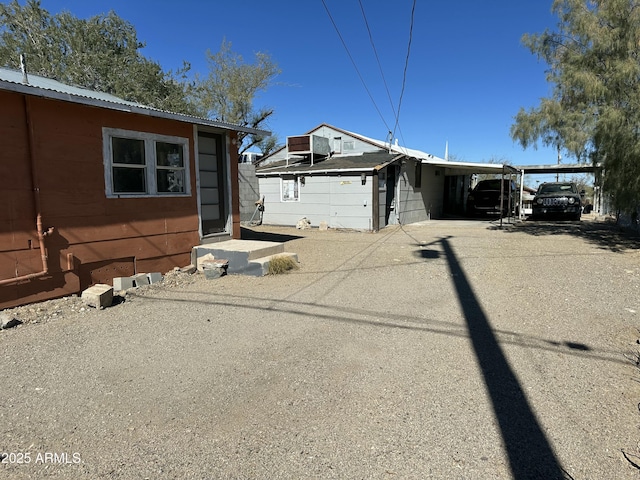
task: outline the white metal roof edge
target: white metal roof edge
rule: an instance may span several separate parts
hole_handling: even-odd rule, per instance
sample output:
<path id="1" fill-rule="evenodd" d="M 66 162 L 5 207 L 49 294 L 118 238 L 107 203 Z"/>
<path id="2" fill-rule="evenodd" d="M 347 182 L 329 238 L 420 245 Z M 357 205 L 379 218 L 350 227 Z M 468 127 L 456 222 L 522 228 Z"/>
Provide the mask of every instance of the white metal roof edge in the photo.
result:
<path id="1" fill-rule="evenodd" d="M 391 151 L 411 157 L 422 159 L 432 158 L 444 161 L 433 155 L 419 150 L 412 149 L 398 145 L 389 143 L 353 132 L 345 130 L 341 130 L 344 132 L 379 148 Z M 330 127 L 336 129 L 338 127 Z"/>
<path id="2" fill-rule="evenodd" d="M 428 164 L 440 166 L 463 167 L 473 168 L 474 167 L 485 167 L 491 170 L 502 170 L 503 166 L 502 164 L 498 164 L 480 163 L 471 162 L 449 161 L 441 159 L 437 159 L 421 159 L 423 164 Z"/>
<path id="3" fill-rule="evenodd" d="M 327 123 L 322 123 L 301 135 L 312 135 L 320 129 L 326 127 L 351 136 L 357 139 L 383 150 L 387 150 L 391 152 L 400 154 L 418 159 L 426 159 L 430 158 L 445 161 L 437 157 L 428 153 L 419 150 L 411 149 L 399 145 L 391 144 L 387 142 L 368 137 L 355 132 L 343 129 Z M 261 159 L 258 164 L 263 163 L 264 161 L 286 149 L 286 145 L 283 145 Z"/>
<path id="4" fill-rule="evenodd" d="M 514 166 L 503 164 L 477 163 L 471 162 L 447 161 L 447 160 L 432 158 L 434 159 L 421 159 L 422 163 L 442 167 L 458 168 L 467 169 L 474 169 L 480 171 L 500 173 L 504 170 L 517 171 L 522 170 L 516 166 Z"/>
<path id="5" fill-rule="evenodd" d="M 342 173 L 355 172 L 359 173 L 364 172 L 373 172 L 377 170 L 377 166 L 375 167 L 345 168 L 343 169 L 336 168 L 336 169 L 301 170 L 297 170 L 287 171 L 285 170 L 256 172 L 256 176 L 270 176 L 293 175 L 306 175 L 328 173 Z"/>
<path id="6" fill-rule="evenodd" d="M 132 113 L 173 120 L 204 126 L 208 126 L 259 135 L 271 135 L 269 131 L 260 130 L 193 116 L 165 111 L 151 107 L 124 100 L 110 95 L 114 100 L 101 99 L 76 93 L 67 92 L 26 84 L 18 83 L 8 80 L 0 79 L 0 89 L 29 95 L 81 104 L 89 106 L 100 107 L 123 112 Z M 91 94 L 92 90 L 86 90 L 87 94 Z"/>

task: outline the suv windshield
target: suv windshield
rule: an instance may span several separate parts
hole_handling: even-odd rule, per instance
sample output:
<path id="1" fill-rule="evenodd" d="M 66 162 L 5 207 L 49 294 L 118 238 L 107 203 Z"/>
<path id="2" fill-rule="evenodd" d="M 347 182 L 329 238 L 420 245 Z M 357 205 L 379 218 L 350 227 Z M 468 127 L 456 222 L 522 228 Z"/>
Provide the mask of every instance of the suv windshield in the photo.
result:
<path id="1" fill-rule="evenodd" d="M 538 191 L 538 194 L 561 193 L 578 193 L 570 182 L 565 184 L 545 184 L 541 185 Z"/>

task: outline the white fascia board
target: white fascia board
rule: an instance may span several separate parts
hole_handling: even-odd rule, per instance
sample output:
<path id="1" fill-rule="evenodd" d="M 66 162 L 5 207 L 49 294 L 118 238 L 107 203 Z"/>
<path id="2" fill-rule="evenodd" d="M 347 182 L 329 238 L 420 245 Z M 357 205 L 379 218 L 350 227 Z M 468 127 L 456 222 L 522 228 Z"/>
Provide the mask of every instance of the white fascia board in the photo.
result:
<path id="1" fill-rule="evenodd" d="M 447 168 L 446 167 L 473 170 L 477 173 L 501 173 L 505 170 L 515 173 L 521 171 L 517 168 L 509 165 L 481 163 L 447 161 L 438 159 L 422 159 L 422 163 L 424 164 Z"/>
<path id="2" fill-rule="evenodd" d="M 310 170 L 296 170 L 288 171 L 266 172 L 256 172 L 256 176 L 271 176 L 294 175 L 308 175 L 330 173 L 342 173 L 346 174 L 353 173 L 372 172 L 377 168 L 373 167 L 369 167 L 365 168 L 341 169 Z"/>

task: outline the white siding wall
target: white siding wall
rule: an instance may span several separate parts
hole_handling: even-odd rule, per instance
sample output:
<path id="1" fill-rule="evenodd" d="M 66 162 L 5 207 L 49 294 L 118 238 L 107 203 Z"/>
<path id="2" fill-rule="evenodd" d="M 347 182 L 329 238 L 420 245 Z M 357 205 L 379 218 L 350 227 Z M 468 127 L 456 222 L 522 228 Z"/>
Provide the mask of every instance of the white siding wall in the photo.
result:
<path id="1" fill-rule="evenodd" d="M 260 189 L 261 194 L 265 196 L 265 209 L 262 223 L 276 225 L 295 226 L 301 218 L 306 217 L 316 228 L 322 220 L 329 222 L 330 212 L 329 177 L 321 176 L 310 177 L 306 176 L 304 185 L 300 185 L 299 201 L 293 201 L 285 202 L 281 201 L 281 181 L 279 177 L 259 177 Z"/>
<path id="2" fill-rule="evenodd" d="M 326 221 L 331 228 L 372 229 L 371 176 L 367 177 L 367 183 L 363 186 L 359 176 L 306 176 L 304 185 L 300 187 L 300 202 L 281 202 L 280 177 L 259 177 L 260 189 L 261 194 L 265 196 L 265 209 L 263 219 L 263 223 L 267 224 L 289 226 L 295 226 L 301 218 L 306 217 L 311 223 L 313 227 L 317 227 L 321 221 Z"/>
<path id="3" fill-rule="evenodd" d="M 443 168 L 429 165 L 423 165 L 422 174 L 422 194 L 424 204 L 431 218 L 441 218 L 443 214 L 444 190 L 444 183 L 445 173 Z"/>
<path id="4" fill-rule="evenodd" d="M 372 187 L 371 185 L 372 177 L 368 175 L 366 184 L 362 185 L 361 177 L 359 176 L 350 176 L 330 177 L 331 207 L 331 219 L 329 225 L 334 228 L 346 228 L 367 230 L 371 230 L 373 226 L 372 213 Z"/>

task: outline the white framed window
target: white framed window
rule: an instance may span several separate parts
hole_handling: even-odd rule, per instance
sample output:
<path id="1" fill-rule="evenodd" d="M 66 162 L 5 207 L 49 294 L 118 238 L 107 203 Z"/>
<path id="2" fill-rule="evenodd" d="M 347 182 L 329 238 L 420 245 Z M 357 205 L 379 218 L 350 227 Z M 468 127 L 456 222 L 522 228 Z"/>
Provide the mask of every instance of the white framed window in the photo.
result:
<path id="1" fill-rule="evenodd" d="M 189 150 L 187 138 L 104 127 L 103 132 L 103 151 L 105 174 L 105 190 L 108 198 L 162 196 L 190 196 Z"/>
<path id="2" fill-rule="evenodd" d="M 336 154 L 342 153 L 342 137 L 334 137 L 333 140 L 333 152 Z"/>
<path id="3" fill-rule="evenodd" d="M 300 177 L 292 175 L 286 175 L 281 178 L 281 201 L 285 202 L 298 201 L 300 200 Z"/>

